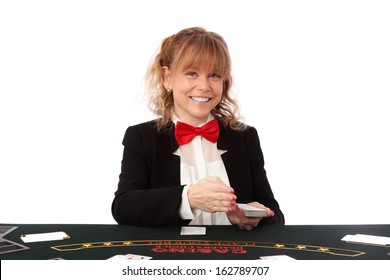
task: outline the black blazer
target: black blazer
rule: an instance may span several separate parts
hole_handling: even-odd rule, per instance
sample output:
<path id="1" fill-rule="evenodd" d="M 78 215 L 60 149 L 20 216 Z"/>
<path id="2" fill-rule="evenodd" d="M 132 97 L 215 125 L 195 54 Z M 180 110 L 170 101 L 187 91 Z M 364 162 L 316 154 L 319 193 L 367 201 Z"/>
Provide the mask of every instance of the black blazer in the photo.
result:
<path id="1" fill-rule="evenodd" d="M 178 215 L 183 187 L 180 182 L 180 157 L 172 153 L 178 149 L 178 145 L 174 136 L 174 124 L 170 123 L 171 129 L 157 131 L 156 120 L 128 127 L 123 140 L 124 150 L 121 170 L 118 187 L 112 205 L 112 214 L 118 224 L 141 225 L 147 226 L 160 225 L 179 225 L 188 224 L 191 220 L 182 220 Z M 235 191 L 238 203 L 245 203 L 256 201 L 265 205 L 275 212 L 275 216 L 264 218 L 260 221 L 260 225 L 265 224 L 284 224 L 284 216 L 279 207 L 278 203 L 274 198 L 264 167 L 264 161 L 257 132 L 255 128 L 248 126 L 245 130 L 238 132 L 222 126 L 220 122 L 220 133 L 217 143 L 218 149 L 227 150 L 222 156 L 231 186 Z"/>

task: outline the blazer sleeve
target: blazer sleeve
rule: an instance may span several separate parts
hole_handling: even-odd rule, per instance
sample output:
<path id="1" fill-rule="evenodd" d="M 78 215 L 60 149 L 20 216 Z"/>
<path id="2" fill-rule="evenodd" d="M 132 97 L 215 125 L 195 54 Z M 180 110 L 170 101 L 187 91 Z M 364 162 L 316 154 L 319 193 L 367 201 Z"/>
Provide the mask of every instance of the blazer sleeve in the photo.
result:
<path id="1" fill-rule="evenodd" d="M 258 225 L 276 224 L 280 225 L 284 225 L 285 222 L 284 215 L 281 210 L 277 201 L 275 198 L 268 180 L 264 166 L 264 158 L 260 143 L 259 137 L 257 131 L 254 127 L 248 127 L 245 131 L 245 140 L 248 156 L 250 161 L 253 186 L 253 192 L 255 200 L 256 201 L 268 207 L 276 213 L 273 217 L 263 218 Z"/>
<path id="2" fill-rule="evenodd" d="M 169 174 L 169 169 L 175 168 L 165 159 L 172 156 L 164 146 L 163 136 L 158 134 L 155 127 L 150 128 L 145 125 L 128 127 L 123 140 L 124 149 L 118 186 L 112 205 L 112 215 L 118 224 L 139 225 L 137 226 L 173 225 L 188 224 L 189 221 L 184 221 L 179 217 L 178 210 L 181 202 L 181 198 L 183 187 L 179 182 L 174 182 L 172 174 Z"/>

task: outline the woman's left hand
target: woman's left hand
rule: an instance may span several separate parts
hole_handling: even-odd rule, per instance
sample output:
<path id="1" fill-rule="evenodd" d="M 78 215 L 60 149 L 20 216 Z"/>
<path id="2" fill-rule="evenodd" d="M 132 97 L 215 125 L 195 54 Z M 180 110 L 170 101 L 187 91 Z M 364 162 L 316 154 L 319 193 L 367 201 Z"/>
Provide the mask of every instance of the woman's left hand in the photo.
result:
<path id="1" fill-rule="evenodd" d="M 251 230 L 256 227 L 262 218 L 260 217 L 247 217 L 245 216 L 243 211 L 236 206 L 236 210 L 235 210 L 228 212 L 227 215 L 231 223 L 238 226 L 241 229 Z M 257 202 L 252 202 L 247 204 L 261 209 L 262 209 L 266 210 L 268 218 L 274 216 L 274 212 L 272 210 L 265 206 Z"/>

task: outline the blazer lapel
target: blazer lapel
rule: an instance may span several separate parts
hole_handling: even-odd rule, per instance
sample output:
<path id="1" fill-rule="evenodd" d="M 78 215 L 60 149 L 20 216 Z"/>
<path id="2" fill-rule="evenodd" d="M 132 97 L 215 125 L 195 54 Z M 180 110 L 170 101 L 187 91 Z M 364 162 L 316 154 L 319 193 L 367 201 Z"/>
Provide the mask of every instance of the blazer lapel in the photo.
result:
<path id="1" fill-rule="evenodd" d="M 240 151 L 237 147 L 241 144 L 235 142 L 240 141 L 237 133 L 220 125 L 220 133 L 219 137 L 217 141 L 217 148 L 220 150 L 224 150 L 228 151 L 224 153 L 221 156 L 225 166 L 229 179 L 231 186 L 235 185 L 236 180 L 240 175 L 240 168 L 239 159 L 241 158 Z"/>
<path id="2" fill-rule="evenodd" d="M 180 185 L 180 157 L 174 154 L 173 154 L 179 147 L 179 146 L 174 135 L 174 125 L 172 122 L 172 125 L 164 132 L 167 144 L 169 144 L 164 146 L 168 149 L 169 155 L 166 162 L 165 162 L 167 167 L 169 167 L 167 171 L 168 175 L 169 179 L 170 177 L 173 181 L 175 185 Z"/>
<path id="3" fill-rule="evenodd" d="M 165 132 L 167 135 L 170 149 L 170 153 L 172 153 L 176 151 L 179 147 L 179 146 L 177 142 L 174 134 L 175 126 L 173 122 L 170 122 L 168 125 L 167 131 Z"/>

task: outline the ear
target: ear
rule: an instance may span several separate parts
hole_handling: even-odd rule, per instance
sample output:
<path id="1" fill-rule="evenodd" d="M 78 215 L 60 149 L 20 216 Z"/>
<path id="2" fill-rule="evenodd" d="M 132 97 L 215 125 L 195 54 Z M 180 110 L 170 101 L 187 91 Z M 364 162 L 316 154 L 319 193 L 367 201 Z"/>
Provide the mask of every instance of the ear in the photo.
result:
<path id="1" fill-rule="evenodd" d="M 166 90 L 170 90 L 172 89 L 171 76 L 171 72 L 167 66 L 163 66 L 162 68 L 163 78 L 163 83 Z"/>

